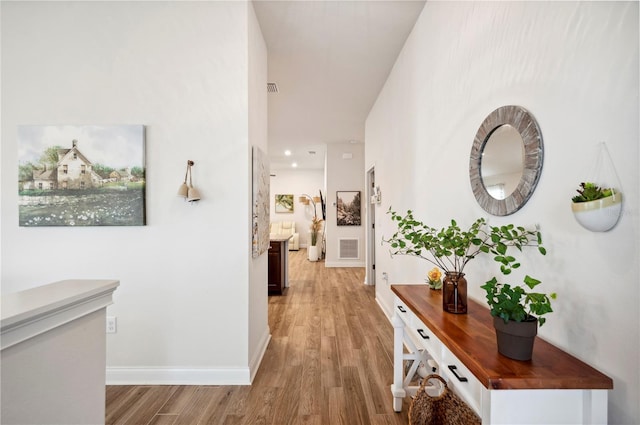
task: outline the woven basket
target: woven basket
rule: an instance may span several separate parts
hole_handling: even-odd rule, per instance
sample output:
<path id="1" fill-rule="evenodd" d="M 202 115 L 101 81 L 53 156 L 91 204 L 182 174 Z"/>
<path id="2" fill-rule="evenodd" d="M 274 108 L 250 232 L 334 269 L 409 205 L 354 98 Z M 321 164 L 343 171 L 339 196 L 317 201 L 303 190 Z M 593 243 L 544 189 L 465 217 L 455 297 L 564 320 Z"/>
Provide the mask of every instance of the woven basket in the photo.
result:
<path id="1" fill-rule="evenodd" d="M 440 376 L 436 374 L 432 374 L 423 379 L 422 383 L 410 405 L 409 412 L 409 425 L 480 425 L 481 421 L 474 411 L 461 399 L 452 391 L 448 388 L 445 380 Z M 425 387 L 430 379 L 436 379 L 441 381 L 443 385 L 443 390 L 441 394 L 436 396 L 432 396 L 427 393 Z"/>

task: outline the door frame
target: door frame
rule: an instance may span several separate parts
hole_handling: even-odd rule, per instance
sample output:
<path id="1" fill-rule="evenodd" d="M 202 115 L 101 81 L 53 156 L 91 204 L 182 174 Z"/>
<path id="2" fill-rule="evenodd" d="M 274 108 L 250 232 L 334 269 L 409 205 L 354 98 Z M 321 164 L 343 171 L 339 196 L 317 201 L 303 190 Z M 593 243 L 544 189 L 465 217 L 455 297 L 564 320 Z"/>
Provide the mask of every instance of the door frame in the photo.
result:
<path id="1" fill-rule="evenodd" d="M 366 264 L 365 285 L 376 285 L 375 260 L 375 242 L 376 238 L 375 233 L 375 209 L 376 203 L 372 200 L 375 195 L 377 195 L 375 183 L 375 165 L 369 168 L 366 173 L 366 193 L 367 217 L 366 242 Z"/>

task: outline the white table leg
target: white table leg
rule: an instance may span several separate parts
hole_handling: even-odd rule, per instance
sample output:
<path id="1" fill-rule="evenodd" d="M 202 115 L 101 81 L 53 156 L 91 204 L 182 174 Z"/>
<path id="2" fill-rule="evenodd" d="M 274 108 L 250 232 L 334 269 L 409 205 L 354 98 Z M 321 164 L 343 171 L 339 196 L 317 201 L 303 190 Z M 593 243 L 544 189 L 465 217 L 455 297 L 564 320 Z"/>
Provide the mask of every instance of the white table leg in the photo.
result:
<path id="1" fill-rule="evenodd" d="M 403 348 L 404 324 L 401 318 L 395 312 L 392 321 L 394 329 L 394 345 L 393 354 L 394 352 L 393 364 L 394 378 L 391 387 L 391 391 L 393 398 L 393 408 L 395 412 L 400 412 L 402 409 L 402 404 L 403 398 L 407 395 L 403 383 Z"/>

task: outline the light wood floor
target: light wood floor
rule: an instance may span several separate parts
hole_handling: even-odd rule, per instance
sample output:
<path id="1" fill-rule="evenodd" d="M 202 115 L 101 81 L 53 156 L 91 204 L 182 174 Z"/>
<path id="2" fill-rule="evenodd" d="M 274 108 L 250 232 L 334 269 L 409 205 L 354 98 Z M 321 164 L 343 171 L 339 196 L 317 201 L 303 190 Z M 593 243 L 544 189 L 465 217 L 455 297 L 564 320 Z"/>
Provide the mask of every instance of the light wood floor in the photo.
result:
<path id="1" fill-rule="evenodd" d="M 408 424 L 406 400 L 402 413 L 393 413 L 391 394 L 393 328 L 374 300 L 375 288 L 363 285 L 364 268 L 324 268 L 324 262 L 311 263 L 306 260 L 306 250 L 290 253 L 290 286 L 283 296 L 269 296 L 269 322 L 272 338 L 252 386 L 106 386 L 106 424 L 226 424 L 270 424 L 357 425 Z"/>

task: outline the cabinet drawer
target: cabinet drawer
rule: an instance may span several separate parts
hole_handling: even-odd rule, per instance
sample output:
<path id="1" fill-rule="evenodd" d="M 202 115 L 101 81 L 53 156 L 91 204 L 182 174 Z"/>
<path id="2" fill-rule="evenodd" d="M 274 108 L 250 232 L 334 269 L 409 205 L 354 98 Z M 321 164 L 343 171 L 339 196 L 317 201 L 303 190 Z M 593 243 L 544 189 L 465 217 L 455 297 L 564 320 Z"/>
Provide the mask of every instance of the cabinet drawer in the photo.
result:
<path id="1" fill-rule="evenodd" d="M 481 415 L 482 398 L 485 389 L 473 374 L 450 352 L 446 346 L 442 347 L 442 360 L 440 364 L 441 375 L 447 380 L 449 388 L 451 388 L 479 415 Z"/>
<path id="2" fill-rule="evenodd" d="M 406 326 L 405 331 L 410 339 L 415 343 L 418 348 L 424 348 L 437 363 L 440 363 L 441 358 L 442 344 L 441 342 L 433 333 L 400 299 L 396 298 L 394 307 L 400 318 L 402 319 Z"/>
<path id="3" fill-rule="evenodd" d="M 442 350 L 443 344 L 416 316 L 414 325 L 411 329 L 413 341 L 418 341 L 419 346 L 427 350 L 431 357 L 440 365 L 442 358 Z"/>
<path id="4" fill-rule="evenodd" d="M 403 320 L 407 326 L 411 327 L 413 320 L 413 314 L 409 308 L 397 297 L 394 304 L 394 313 L 397 313 L 399 317 Z"/>

